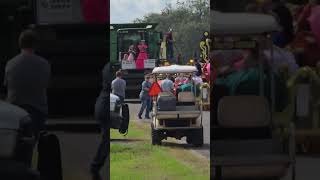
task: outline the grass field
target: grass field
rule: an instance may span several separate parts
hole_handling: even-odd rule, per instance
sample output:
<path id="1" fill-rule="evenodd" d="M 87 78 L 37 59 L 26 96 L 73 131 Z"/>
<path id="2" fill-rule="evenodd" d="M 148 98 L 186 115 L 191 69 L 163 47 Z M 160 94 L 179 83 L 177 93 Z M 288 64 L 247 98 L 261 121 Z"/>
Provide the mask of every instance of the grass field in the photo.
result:
<path id="1" fill-rule="evenodd" d="M 205 159 L 194 154 L 188 150 L 181 148 L 174 148 L 163 146 L 152 146 L 150 140 L 150 125 L 139 123 L 130 123 L 128 136 L 124 137 L 115 130 L 111 130 L 111 139 L 118 139 L 111 143 L 110 164 L 111 179 L 114 180 L 172 180 L 206 180 L 210 179 L 209 172 L 209 160 Z"/>

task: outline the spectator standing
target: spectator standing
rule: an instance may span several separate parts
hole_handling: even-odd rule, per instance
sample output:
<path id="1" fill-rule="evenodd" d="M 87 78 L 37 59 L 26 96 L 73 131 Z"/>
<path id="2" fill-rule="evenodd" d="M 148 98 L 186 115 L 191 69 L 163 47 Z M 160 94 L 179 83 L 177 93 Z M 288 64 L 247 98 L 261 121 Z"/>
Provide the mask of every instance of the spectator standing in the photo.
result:
<path id="1" fill-rule="evenodd" d="M 122 104 L 124 101 L 125 97 L 126 81 L 122 79 L 122 73 L 121 71 L 117 71 L 116 74 L 116 78 L 112 81 L 111 85 L 112 91 L 113 94 L 118 96 L 120 99 Z"/>

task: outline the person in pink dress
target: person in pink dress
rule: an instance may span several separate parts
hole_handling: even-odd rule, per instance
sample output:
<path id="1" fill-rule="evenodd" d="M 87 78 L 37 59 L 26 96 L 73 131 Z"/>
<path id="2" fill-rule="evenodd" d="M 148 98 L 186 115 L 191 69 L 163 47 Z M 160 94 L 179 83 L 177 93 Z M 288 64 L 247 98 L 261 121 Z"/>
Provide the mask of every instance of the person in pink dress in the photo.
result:
<path id="1" fill-rule="evenodd" d="M 143 41 L 142 39 L 139 45 L 138 44 L 139 51 L 140 51 L 136 61 L 136 69 L 143 69 L 144 67 L 144 62 L 147 58 L 148 60 L 148 55 L 146 51 L 146 50 L 148 47 L 145 43 L 144 39 Z"/>
<path id="2" fill-rule="evenodd" d="M 134 47 L 132 44 L 129 48 L 128 53 L 124 55 L 124 60 L 130 61 L 134 61 L 135 57 L 135 54 Z"/>

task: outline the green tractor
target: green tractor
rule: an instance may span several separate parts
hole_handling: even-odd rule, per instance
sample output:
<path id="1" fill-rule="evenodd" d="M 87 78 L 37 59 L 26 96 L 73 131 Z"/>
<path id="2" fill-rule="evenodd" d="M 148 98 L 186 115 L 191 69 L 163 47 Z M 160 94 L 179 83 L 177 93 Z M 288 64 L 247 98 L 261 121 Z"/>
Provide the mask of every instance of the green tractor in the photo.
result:
<path id="1" fill-rule="evenodd" d="M 160 63 L 159 55 L 160 53 L 160 43 L 162 38 L 162 34 L 155 31 L 157 24 L 152 24 L 139 23 L 135 24 L 110 24 L 110 59 L 113 77 L 115 76 L 115 72 L 121 69 L 122 72 L 127 84 L 126 93 L 126 98 L 130 99 L 134 99 L 138 98 L 139 92 L 141 87 L 139 86 L 144 79 L 144 74 L 151 72 L 153 68 L 158 66 Z M 128 50 L 130 46 L 137 46 L 141 41 L 142 39 L 146 43 L 147 47 L 146 51 L 148 55 L 148 59 L 144 60 L 143 68 L 137 68 L 136 63 L 136 59 L 132 61 L 125 60 L 125 56 L 128 55 Z M 135 58 L 140 54 L 137 51 Z"/>

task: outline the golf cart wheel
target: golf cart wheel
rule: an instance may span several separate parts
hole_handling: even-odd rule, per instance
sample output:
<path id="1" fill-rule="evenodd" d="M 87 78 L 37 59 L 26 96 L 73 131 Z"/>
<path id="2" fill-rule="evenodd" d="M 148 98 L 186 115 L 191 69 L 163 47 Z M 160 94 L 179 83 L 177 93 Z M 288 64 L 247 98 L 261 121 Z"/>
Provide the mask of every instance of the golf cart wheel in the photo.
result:
<path id="1" fill-rule="evenodd" d="M 151 137 L 152 145 L 161 145 L 161 140 L 159 134 L 160 133 L 156 130 L 155 130 L 153 125 L 151 122 Z"/>
<path id="2" fill-rule="evenodd" d="M 203 146 L 203 140 L 204 142 L 203 135 L 203 128 L 199 129 L 197 129 L 192 131 L 187 138 L 187 143 L 190 144 L 194 145 L 195 147 L 199 147 Z"/>
<path id="3" fill-rule="evenodd" d="M 119 129 L 119 133 L 124 134 L 128 131 L 129 121 L 130 119 L 129 108 L 127 104 L 123 104 L 122 107 L 122 121 Z"/>

